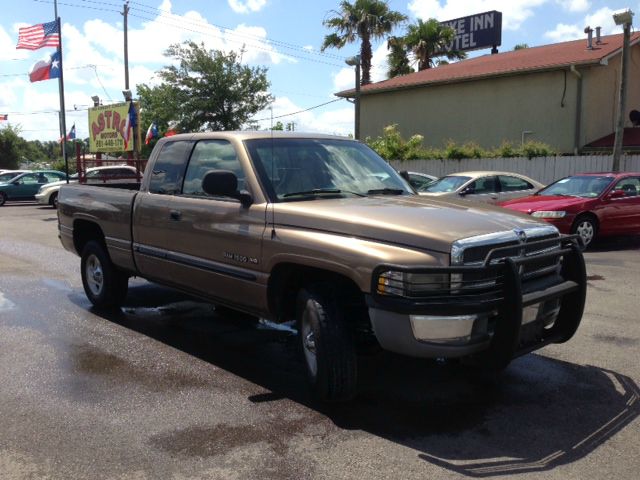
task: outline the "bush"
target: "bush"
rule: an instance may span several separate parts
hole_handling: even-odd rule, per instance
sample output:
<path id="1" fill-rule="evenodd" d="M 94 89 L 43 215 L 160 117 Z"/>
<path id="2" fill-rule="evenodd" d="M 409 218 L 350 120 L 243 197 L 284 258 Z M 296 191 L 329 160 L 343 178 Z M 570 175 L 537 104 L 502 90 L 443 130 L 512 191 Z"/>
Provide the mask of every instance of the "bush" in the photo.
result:
<path id="1" fill-rule="evenodd" d="M 530 159 L 534 157 L 551 156 L 557 154 L 551 148 L 551 147 L 541 142 L 529 141 L 524 143 L 520 149 L 520 156 L 527 157 Z"/>
<path id="2" fill-rule="evenodd" d="M 514 146 L 511 142 L 505 141 L 498 147 L 487 151 L 474 142 L 470 142 L 460 145 L 456 144 L 453 140 L 449 140 L 443 149 L 427 148 L 423 146 L 424 137 L 420 135 L 414 135 L 407 140 L 403 139 L 398 130 L 397 123 L 384 128 L 382 136 L 374 139 L 367 137 L 364 142 L 386 160 L 440 159 L 491 158 L 500 157 L 504 158 L 523 157 L 529 158 L 556 155 L 551 147 L 541 142 L 529 141 L 520 146 Z"/>

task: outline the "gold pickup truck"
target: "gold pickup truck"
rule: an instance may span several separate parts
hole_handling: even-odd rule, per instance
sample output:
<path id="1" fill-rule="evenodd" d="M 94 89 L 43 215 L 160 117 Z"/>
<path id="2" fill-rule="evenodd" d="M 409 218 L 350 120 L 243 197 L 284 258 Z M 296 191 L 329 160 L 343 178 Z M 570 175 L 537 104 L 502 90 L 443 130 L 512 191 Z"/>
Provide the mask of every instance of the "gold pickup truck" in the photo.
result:
<path id="1" fill-rule="evenodd" d="M 582 318 L 586 291 L 586 274 L 579 242 L 575 237 L 562 236 L 551 224 L 495 207 L 418 196 L 407 182 L 370 148 L 356 141 L 333 136 L 267 132 L 222 132 L 178 135 L 161 139 L 154 148 L 138 191 L 81 185 L 62 186 L 59 198 L 59 236 L 64 247 L 80 256 L 82 279 L 87 298 L 98 308 L 116 308 L 125 300 L 128 278 L 134 275 L 174 287 L 214 303 L 279 322 L 297 321 L 301 351 L 311 385 L 320 398 L 327 401 L 350 400 L 356 393 L 357 355 L 374 347 L 414 357 L 462 359 L 489 368 L 504 368 L 513 358 L 552 343 L 565 342 L 573 336 Z"/>

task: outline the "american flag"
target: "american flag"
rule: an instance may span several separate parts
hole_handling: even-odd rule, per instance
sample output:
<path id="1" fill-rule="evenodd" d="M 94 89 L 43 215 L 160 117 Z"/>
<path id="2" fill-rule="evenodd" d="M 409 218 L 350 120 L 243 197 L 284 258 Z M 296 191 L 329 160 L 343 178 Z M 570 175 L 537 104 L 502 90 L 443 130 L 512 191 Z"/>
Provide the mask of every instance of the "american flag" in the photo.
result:
<path id="1" fill-rule="evenodd" d="M 20 28 L 19 31 L 19 37 L 16 49 L 22 49 L 35 50 L 44 47 L 60 47 L 60 37 L 58 29 L 57 21 L 53 21 L 48 23 L 38 24 L 33 26 Z"/>

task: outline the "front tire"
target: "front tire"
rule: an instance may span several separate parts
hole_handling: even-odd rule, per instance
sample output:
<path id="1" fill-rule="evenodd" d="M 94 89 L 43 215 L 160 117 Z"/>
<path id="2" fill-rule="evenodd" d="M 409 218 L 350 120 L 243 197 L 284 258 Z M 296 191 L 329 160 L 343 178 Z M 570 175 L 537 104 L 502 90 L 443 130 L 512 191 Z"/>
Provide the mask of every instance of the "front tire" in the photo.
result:
<path id="1" fill-rule="evenodd" d="M 6 203 L 7 197 L 5 193 L 4 192 L 0 192 L 0 206 L 2 206 Z"/>
<path id="2" fill-rule="evenodd" d="M 571 233 L 580 235 L 583 241 L 584 247 L 587 248 L 592 242 L 596 236 L 598 227 L 597 222 L 591 215 L 580 215 L 575 221 L 571 229 Z"/>
<path id="3" fill-rule="evenodd" d="M 117 308 L 123 303 L 127 293 L 128 285 L 128 277 L 117 269 L 112 263 L 104 245 L 96 241 L 91 241 L 86 244 L 83 250 L 81 257 L 81 272 L 82 280 L 86 296 L 96 308 L 105 309 Z"/>
<path id="4" fill-rule="evenodd" d="M 58 205 L 58 192 L 55 192 L 51 194 L 49 201 L 50 206 L 55 209 L 57 209 Z"/>
<path id="5" fill-rule="evenodd" d="M 352 400 L 357 392 L 357 359 L 354 344 L 344 318 L 344 314 L 337 301 L 336 296 L 329 285 L 320 284 L 300 290 L 297 300 L 297 314 L 300 345 L 308 379 L 312 388 L 320 400 L 328 402 L 338 402 Z"/>

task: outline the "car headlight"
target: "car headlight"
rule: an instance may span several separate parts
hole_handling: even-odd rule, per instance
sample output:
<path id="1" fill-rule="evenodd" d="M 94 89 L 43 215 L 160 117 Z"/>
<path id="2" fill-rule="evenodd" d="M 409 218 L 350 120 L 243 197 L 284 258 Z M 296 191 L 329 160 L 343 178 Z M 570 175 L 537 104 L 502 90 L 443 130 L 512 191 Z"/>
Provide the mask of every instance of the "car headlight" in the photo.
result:
<path id="1" fill-rule="evenodd" d="M 450 286 L 450 275 L 445 273 L 411 273 L 395 271 L 384 271 L 378 276 L 377 287 L 377 292 L 379 295 L 403 297 L 418 297 L 446 290 L 448 293 Z"/>
<path id="2" fill-rule="evenodd" d="M 561 218 L 565 217 L 566 213 L 566 211 L 537 211 L 530 214 L 534 217 L 539 218 Z"/>

